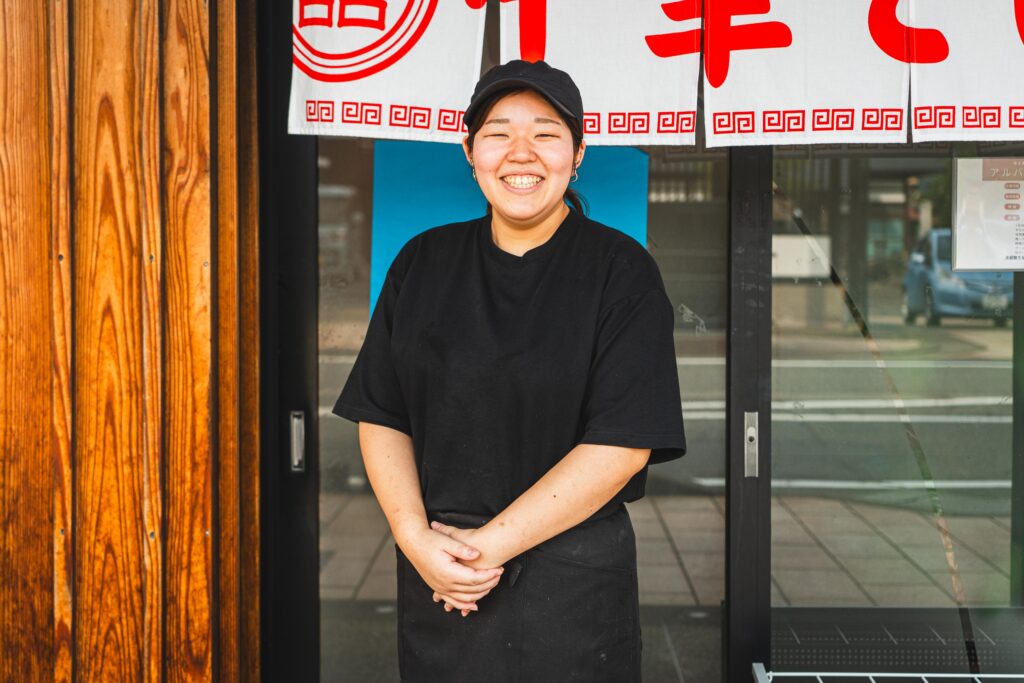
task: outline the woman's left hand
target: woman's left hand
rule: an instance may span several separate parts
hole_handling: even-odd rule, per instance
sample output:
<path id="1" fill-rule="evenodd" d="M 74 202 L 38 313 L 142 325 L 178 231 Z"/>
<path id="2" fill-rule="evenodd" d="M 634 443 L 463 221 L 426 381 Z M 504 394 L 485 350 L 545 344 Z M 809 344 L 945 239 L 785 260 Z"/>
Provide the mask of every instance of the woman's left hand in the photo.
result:
<path id="1" fill-rule="evenodd" d="M 479 528 L 459 528 L 432 521 L 430 525 L 432 529 L 479 550 L 480 555 L 473 561 L 459 560 L 460 563 L 475 569 L 489 569 L 503 565 L 509 558 L 503 556 L 483 527 Z M 449 601 L 448 596 L 435 592 L 433 598 L 436 603 L 444 599 L 446 612 L 454 609 Z M 463 616 L 467 616 L 468 610 L 461 610 Z"/>
<path id="2" fill-rule="evenodd" d="M 495 541 L 492 534 L 488 533 L 487 527 L 473 528 L 459 528 L 432 521 L 430 525 L 432 529 L 458 541 L 477 549 L 480 553 L 475 560 L 459 560 L 460 563 L 475 569 L 489 569 L 501 566 L 511 558 L 504 555 L 501 547 Z"/>

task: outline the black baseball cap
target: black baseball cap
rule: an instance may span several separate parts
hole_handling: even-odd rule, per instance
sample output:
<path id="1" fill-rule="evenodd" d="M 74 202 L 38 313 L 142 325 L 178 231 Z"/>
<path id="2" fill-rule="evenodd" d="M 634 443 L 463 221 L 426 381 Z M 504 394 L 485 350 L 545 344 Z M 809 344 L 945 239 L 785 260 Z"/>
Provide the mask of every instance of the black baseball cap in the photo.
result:
<path id="1" fill-rule="evenodd" d="M 494 66 L 483 75 L 477 83 L 469 105 L 464 114 L 464 121 L 468 129 L 477 116 L 482 115 L 481 106 L 492 93 L 524 87 L 536 90 L 564 115 L 578 123 L 579 131 L 583 131 L 583 106 L 579 89 L 567 73 L 551 66 L 543 61 L 530 62 L 523 60 L 513 60 L 503 64 Z"/>

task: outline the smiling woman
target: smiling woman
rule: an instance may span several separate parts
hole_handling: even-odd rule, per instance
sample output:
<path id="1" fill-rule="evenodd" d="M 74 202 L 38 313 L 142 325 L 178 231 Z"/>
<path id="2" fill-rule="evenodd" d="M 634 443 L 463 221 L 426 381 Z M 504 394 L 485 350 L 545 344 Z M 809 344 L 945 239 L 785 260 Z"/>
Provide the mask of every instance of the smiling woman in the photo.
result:
<path id="1" fill-rule="evenodd" d="M 563 120 L 550 101 L 534 90 L 518 89 L 493 93 L 481 107 L 463 144 L 465 154 L 483 194 L 487 198 L 492 219 L 492 236 L 500 247 L 518 255 L 548 239 L 569 211 L 564 200 L 575 201 L 577 210 L 583 212 L 578 199 L 568 185 L 583 159 L 585 145 L 574 118 Z"/>
<path id="2" fill-rule="evenodd" d="M 656 263 L 643 246 L 621 232 L 588 219 L 568 185 L 583 156 L 581 98 L 570 76 L 543 63 L 514 62 L 493 68 L 482 78 L 464 115 L 469 132 L 463 148 L 490 209 L 482 218 L 428 229 L 406 243 L 389 270 L 361 348 L 333 412 L 356 422 L 367 476 L 396 541 L 399 665 L 403 681 L 640 680 L 640 636 L 635 535 L 624 504 L 643 497 L 648 465 L 681 457 L 685 449 L 673 334 L 674 313 Z"/>

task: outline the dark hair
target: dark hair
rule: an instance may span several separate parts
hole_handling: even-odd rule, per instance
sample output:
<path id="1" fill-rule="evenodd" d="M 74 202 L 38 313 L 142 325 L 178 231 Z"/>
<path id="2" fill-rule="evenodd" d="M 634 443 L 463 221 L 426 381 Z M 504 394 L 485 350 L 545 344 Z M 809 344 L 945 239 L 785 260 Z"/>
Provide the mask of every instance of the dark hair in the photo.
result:
<path id="1" fill-rule="evenodd" d="M 470 153 L 472 153 L 474 136 L 481 128 L 491 109 L 500 99 L 508 95 L 529 91 L 536 92 L 543 97 L 543 94 L 528 88 L 518 88 L 498 91 L 485 99 L 474 122 L 468 129 L 468 139 L 467 143 Z M 579 123 L 574 119 L 566 118 L 558 108 L 554 107 L 559 116 L 571 133 L 574 159 L 578 153 L 583 138 Z M 562 199 L 567 202 L 580 214 L 589 214 L 589 206 L 585 198 L 573 189 L 567 187 Z M 492 208 L 488 202 L 487 213 L 491 214 Z"/>

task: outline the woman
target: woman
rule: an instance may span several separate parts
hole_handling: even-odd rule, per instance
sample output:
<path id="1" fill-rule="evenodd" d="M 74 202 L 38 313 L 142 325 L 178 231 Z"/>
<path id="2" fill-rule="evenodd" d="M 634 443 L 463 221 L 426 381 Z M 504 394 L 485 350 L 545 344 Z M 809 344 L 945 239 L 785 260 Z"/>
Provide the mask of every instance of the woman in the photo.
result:
<path id="1" fill-rule="evenodd" d="M 576 194 L 567 188 L 584 158 L 583 109 L 578 89 L 568 75 L 542 62 L 515 61 L 492 69 L 480 79 L 465 115 L 464 153 L 489 207 L 485 217 L 426 230 L 405 244 L 390 268 L 357 360 L 333 411 L 357 422 L 367 476 L 393 532 L 398 560 L 399 666 L 404 681 L 636 681 L 641 678 L 635 540 L 624 503 L 642 497 L 648 464 L 682 456 L 685 450 L 673 340 L 673 311 L 654 260 L 637 241 L 585 217 Z M 431 182 L 429 168 L 414 181 Z"/>

